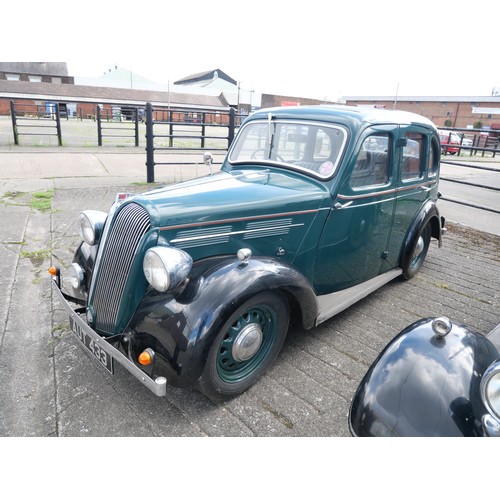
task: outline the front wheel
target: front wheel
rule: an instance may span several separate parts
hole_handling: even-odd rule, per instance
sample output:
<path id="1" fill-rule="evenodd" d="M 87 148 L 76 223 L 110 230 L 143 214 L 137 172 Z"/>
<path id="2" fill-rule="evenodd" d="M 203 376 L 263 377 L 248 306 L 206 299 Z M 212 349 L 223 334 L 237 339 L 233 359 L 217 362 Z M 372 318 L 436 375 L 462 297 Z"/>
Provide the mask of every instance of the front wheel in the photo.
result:
<path id="1" fill-rule="evenodd" d="M 271 365 L 280 351 L 287 333 L 289 322 L 289 311 L 288 304 L 280 293 L 262 292 L 249 299 L 234 311 L 217 335 L 209 353 L 204 370 L 198 384 L 198 389 L 212 400 L 217 401 L 229 399 L 240 394 L 249 388 Z"/>
<path id="2" fill-rule="evenodd" d="M 414 240 L 411 247 L 410 256 L 407 262 L 403 266 L 403 277 L 408 280 L 415 276 L 422 266 L 429 248 L 431 236 L 431 228 L 428 222 L 418 234 Z"/>

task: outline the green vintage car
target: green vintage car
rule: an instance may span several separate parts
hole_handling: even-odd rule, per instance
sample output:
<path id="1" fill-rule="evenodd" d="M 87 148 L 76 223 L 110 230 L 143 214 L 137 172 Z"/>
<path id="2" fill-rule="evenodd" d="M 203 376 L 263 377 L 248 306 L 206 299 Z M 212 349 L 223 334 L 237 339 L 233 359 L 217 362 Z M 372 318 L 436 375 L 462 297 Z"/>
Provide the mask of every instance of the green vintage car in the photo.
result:
<path id="1" fill-rule="evenodd" d="M 421 116 L 403 112 L 340 106 L 306 106 L 260 110 L 249 116 L 240 129 L 219 172 L 209 176 L 117 200 L 108 213 L 87 210 L 80 215 L 81 244 L 68 271 L 55 271 L 54 283 L 68 309 L 72 331 L 103 366 L 112 372 L 114 363 L 121 364 L 157 395 L 165 395 L 167 382 L 177 387 L 196 386 L 212 400 L 225 400 L 246 391 L 269 367 L 281 350 L 292 315 L 309 330 L 397 277 L 412 278 L 424 262 L 431 238 L 441 241 L 445 225 L 437 207 L 440 155 L 440 141 L 434 124 Z"/>

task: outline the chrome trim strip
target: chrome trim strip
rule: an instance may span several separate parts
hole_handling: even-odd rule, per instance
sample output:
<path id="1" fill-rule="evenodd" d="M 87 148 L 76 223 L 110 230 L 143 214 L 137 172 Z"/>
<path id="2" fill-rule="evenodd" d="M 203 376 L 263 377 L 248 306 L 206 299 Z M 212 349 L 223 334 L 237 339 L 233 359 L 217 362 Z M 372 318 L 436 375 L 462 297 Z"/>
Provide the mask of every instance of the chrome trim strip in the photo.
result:
<path id="1" fill-rule="evenodd" d="M 166 395 L 166 378 L 160 376 L 155 381 L 151 378 L 123 354 L 105 340 L 105 338 L 100 336 L 91 328 L 87 324 L 73 309 L 69 303 L 64 298 L 54 279 L 52 280 L 53 288 L 56 294 L 66 311 L 73 320 L 86 334 L 99 344 L 100 348 L 121 365 L 130 373 L 157 396 L 161 397 Z M 88 353 L 82 343 L 81 348 Z M 76 342 L 80 345 L 82 342 Z"/>
<path id="2" fill-rule="evenodd" d="M 402 269 L 396 268 L 353 287 L 329 294 L 323 295 L 317 297 L 318 310 L 319 312 L 316 321 L 316 326 L 346 309 L 355 303 L 364 298 L 374 291 L 391 281 L 398 276 L 402 274 Z"/>
<path id="3" fill-rule="evenodd" d="M 182 243 L 193 241 L 197 241 L 215 238 L 226 237 L 244 234 L 246 239 L 250 239 L 254 233 L 266 232 L 266 234 L 259 234 L 252 237 L 257 237 L 270 236 L 276 234 L 286 234 L 289 228 L 304 226 L 303 222 L 298 224 L 293 224 L 278 226 L 274 226 L 262 228 L 227 232 L 188 237 L 178 238 L 169 241 L 171 244 Z M 251 235 L 247 237 L 248 233 Z"/>
<path id="4" fill-rule="evenodd" d="M 288 216 L 301 215 L 312 213 L 318 213 L 325 210 L 330 211 L 332 207 L 328 206 L 322 208 L 282 213 L 268 214 L 257 216 L 241 217 L 241 218 L 217 220 L 213 221 L 201 222 L 161 227 L 159 231 L 165 231 L 184 228 L 195 227 L 203 227 L 213 225 L 234 223 L 248 221 L 253 221 L 263 219 L 276 218 Z"/>
<path id="5" fill-rule="evenodd" d="M 412 185 L 409 185 L 402 187 L 393 188 L 382 191 L 366 193 L 358 195 L 346 195 L 338 194 L 337 197 L 343 200 L 353 200 L 384 195 L 389 194 L 398 193 L 403 191 L 407 191 L 415 189 L 420 189 L 429 186 L 431 188 L 436 186 L 437 182 L 435 180 Z"/>

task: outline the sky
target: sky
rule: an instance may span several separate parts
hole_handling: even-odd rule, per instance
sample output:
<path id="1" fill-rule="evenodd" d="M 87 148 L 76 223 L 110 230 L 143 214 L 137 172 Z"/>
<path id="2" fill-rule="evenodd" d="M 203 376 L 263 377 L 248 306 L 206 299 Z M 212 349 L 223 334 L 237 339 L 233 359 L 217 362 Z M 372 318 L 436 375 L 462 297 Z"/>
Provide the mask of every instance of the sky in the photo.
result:
<path id="1" fill-rule="evenodd" d="M 207 0 L 116 2 L 90 0 L 77 4 L 68 1 L 46 0 L 42 4 L 28 1 L 2 5 L 2 18 L 12 20 L 3 24 L 0 34 L 0 59 L 7 61 L 67 61 L 70 76 L 95 78 L 118 65 L 157 83 L 166 85 L 193 73 L 219 69 L 238 81 L 242 89 L 257 92 L 334 101 L 345 96 L 490 96 L 494 87 L 500 87 L 500 68 L 498 50 L 498 36 L 500 29 L 500 1 L 456 2 L 449 0 L 420 0 L 416 2 L 385 0 L 346 0 L 339 2 L 320 0 L 255 0 L 249 1 Z"/>

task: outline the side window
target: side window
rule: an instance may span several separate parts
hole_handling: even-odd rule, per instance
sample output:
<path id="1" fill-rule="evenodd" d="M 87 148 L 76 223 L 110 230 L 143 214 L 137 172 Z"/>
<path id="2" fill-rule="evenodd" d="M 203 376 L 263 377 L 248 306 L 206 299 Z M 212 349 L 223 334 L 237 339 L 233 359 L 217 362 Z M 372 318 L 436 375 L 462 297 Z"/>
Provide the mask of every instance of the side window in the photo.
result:
<path id="1" fill-rule="evenodd" d="M 432 140 L 429 154 L 428 169 L 428 173 L 429 177 L 433 177 L 437 175 L 439 164 L 440 153 L 440 149 L 436 140 Z"/>
<path id="2" fill-rule="evenodd" d="M 424 151 L 425 141 L 425 137 L 423 134 L 410 132 L 406 134 L 407 143 L 403 150 L 403 159 L 401 175 L 401 179 L 404 180 L 419 179 L 423 177 L 423 170 L 422 161 L 425 156 Z"/>
<path id="3" fill-rule="evenodd" d="M 389 159 L 390 143 L 390 138 L 388 134 L 378 134 L 367 137 L 363 143 L 351 175 L 350 184 L 351 188 L 356 189 L 360 189 L 387 184 L 390 176 L 390 163 Z"/>

